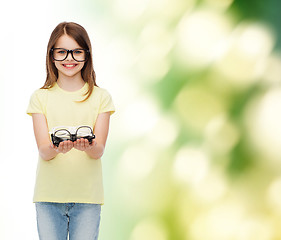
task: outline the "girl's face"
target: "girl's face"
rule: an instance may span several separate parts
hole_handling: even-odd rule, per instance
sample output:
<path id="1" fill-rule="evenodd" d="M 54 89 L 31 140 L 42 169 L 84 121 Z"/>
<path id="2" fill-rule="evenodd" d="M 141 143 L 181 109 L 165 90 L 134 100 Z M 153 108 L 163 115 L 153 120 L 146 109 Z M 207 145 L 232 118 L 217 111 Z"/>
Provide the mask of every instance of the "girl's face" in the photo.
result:
<path id="1" fill-rule="evenodd" d="M 74 77 L 78 75 L 81 75 L 81 71 L 84 65 L 84 62 L 78 62 L 73 59 L 71 53 L 69 53 L 66 59 L 62 61 L 54 61 L 54 63 L 58 71 L 58 77 L 64 77 L 62 76 L 69 77 Z M 75 40 L 71 37 L 65 34 L 64 33 L 57 41 L 54 48 L 62 48 L 68 50 L 72 50 L 81 48 Z"/>

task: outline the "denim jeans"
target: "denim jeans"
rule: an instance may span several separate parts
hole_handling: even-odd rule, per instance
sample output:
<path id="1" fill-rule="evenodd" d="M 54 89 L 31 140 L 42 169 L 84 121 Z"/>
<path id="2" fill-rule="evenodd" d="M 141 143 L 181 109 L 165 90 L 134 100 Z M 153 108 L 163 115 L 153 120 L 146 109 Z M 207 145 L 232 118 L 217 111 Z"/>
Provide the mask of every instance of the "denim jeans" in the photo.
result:
<path id="1" fill-rule="evenodd" d="M 97 240 L 98 238 L 100 221 L 101 205 L 99 204 L 70 203 L 69 203 L 35 202 L 36 207 L 37 217 L 37 223 L 39 238 L 41 240 L 67 240 L 69 234 L 69 240 Z"/>

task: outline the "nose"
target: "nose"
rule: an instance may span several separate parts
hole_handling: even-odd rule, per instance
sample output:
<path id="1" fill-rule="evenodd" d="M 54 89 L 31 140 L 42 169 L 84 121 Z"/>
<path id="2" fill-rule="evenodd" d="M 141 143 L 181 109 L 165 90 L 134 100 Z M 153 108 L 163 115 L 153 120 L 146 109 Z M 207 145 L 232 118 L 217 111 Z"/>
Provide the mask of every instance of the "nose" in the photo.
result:
<path id="1" fill-rule="evenodd" d="M 67 54 L 67 56 L 65 60 L 69 60 L 68 61 L 74 60 L 72 56 L 72 52 L 70 51 L 68 51 Z"/>

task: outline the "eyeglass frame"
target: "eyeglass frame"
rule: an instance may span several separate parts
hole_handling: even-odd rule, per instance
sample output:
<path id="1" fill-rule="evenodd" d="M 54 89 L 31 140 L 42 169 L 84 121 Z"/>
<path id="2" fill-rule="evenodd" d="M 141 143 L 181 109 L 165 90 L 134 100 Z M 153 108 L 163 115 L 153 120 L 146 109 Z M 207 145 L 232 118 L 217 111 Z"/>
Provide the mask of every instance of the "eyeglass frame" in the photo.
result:
<path id="1" fill-rule="evenodd" d="M 89 50 L 81 48 L 77 48 L 72 50 L 70 50 L 63 48 L 51 48 L 51 51 L 50 49 L 52 58 L 55 61 L 64 61 L 68 56 L 70 52 L 72 57 L 75 61 L 80 62 L 86 62 L 88 60 L 88 56 L 90 52 Z M 82 50 L 86 51 L 86 53 L 85 60 L 79 61 L 81 60 L 76 60 L 73 55 L 73 51 L 77 51 L 75 50 Z M 60 60 L 55 59 L 54 56 L 54 50 L 56 50 L 57 49 L 61 49 L 66 51 L 67 53 L 64 59 Z"/>
<path id="2" fill-rule="evenodd" d="M 63 130 L 69 133 L 70 138 L 69 140 L 73 142 L 74 142 L 78 139 L 79 139 L 83 138 L 88 140 L 89 142 L 89 144 L 91 144 L 93 139 L 95 139 L 95 135 L 94 135 L 91 127 L 87 126 L 81 126 L 77 128 L 75 134 L 73 134 L 67 129 L 59 129 L 55 131 L 55 132 L 51 134 L 51 138 L 53 143 L 56 147 L 58 147 L 61 141 L 62 142 L 66 140 L 61 140 L 61 138 L 54 135 L 58 132 Z M 91 131 L 91 135 L 86 136 L 77 138 L 77 133 L 80 128 L 89 128 Z"/>

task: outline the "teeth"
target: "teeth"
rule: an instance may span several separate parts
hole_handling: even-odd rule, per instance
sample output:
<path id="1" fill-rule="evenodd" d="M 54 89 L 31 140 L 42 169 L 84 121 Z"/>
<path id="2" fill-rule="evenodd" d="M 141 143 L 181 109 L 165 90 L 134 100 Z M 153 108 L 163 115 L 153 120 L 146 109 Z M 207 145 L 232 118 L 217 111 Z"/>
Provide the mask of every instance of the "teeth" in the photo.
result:
<path id="1" fill-rule="evenodd" d="M 72 64 L 74 65 L 65 64 L 66 67 L 74 67 L 76 65 Z"/>

